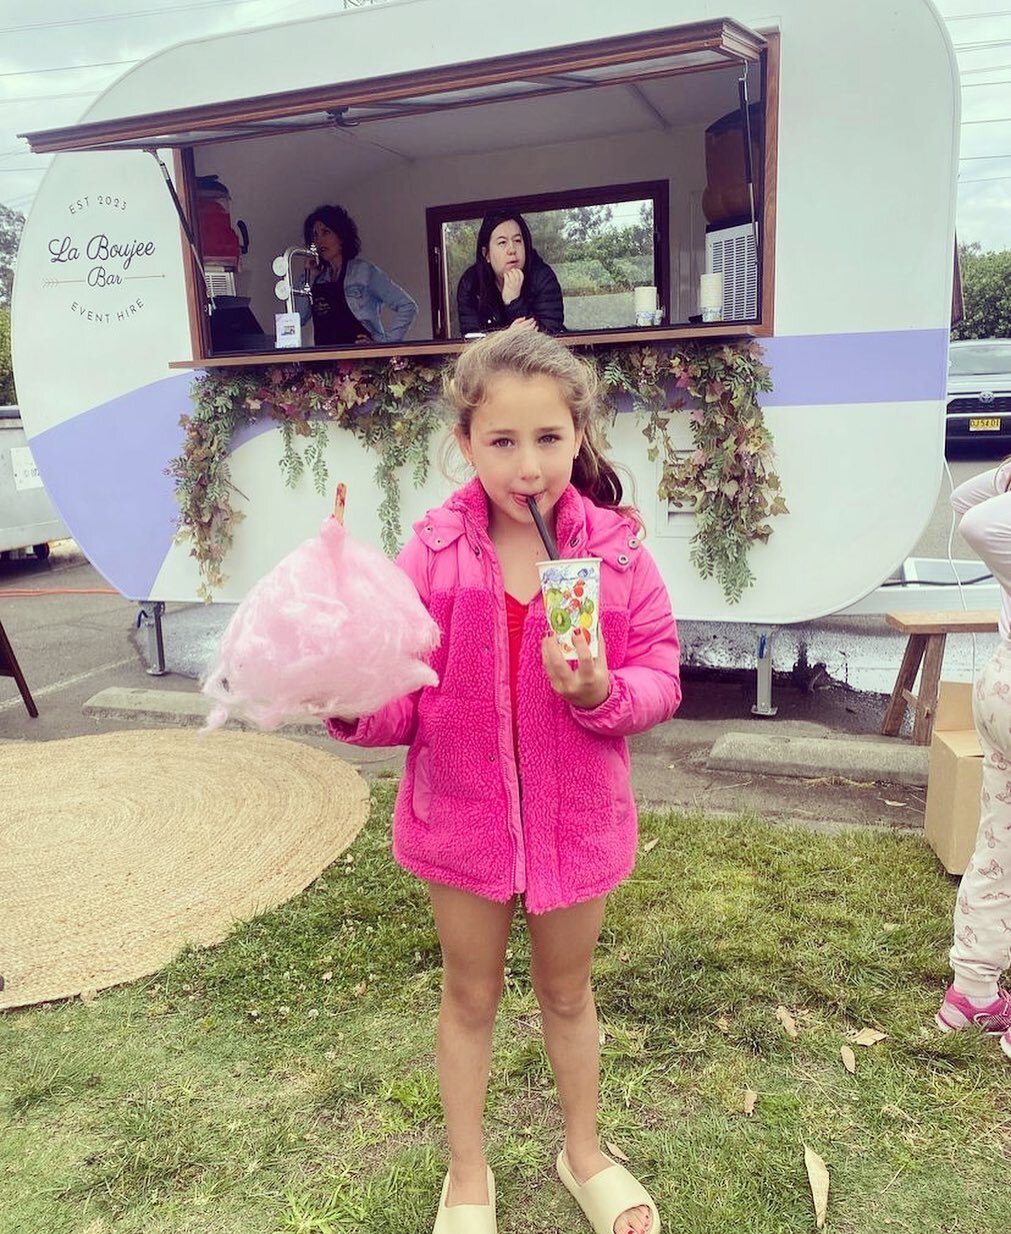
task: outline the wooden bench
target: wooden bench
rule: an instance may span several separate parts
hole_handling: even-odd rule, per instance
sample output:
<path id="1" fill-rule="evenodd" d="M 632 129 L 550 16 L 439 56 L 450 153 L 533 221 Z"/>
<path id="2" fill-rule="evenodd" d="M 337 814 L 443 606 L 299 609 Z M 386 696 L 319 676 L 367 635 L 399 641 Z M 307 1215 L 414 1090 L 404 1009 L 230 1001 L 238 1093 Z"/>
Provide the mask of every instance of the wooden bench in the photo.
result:
<path id="1" fill-rule="evenodd" d="M 955 633 L 995 633 L 998 627 L 997 611 L 956 611 L 886 613 L 885 618 L 888 625 L 909 636 L 900 668 L 885 714 L 881 732 L 885 735 L 894 736 L 898 734 L 908 706 L 915 708 L 911 743 L 918 745 L 930 744 L 947 634 Z M 922 671 L 919 690 L 916 694 L 912 689 L 922 662 Z"/>

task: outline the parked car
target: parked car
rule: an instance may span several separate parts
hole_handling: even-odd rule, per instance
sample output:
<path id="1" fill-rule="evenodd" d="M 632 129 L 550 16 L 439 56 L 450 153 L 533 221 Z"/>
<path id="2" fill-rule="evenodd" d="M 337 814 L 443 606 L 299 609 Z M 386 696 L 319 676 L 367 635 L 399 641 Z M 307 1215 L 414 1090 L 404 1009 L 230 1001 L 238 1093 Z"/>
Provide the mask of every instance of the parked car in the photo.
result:
<path id="1" fill-rule="evenodd" d="M 949 446 L 970 443 L 983 446 L 995 455 L 1011 453 L 1011 339 L 958 340 L 950 344 L 947 395 L 946 441 Z"/>

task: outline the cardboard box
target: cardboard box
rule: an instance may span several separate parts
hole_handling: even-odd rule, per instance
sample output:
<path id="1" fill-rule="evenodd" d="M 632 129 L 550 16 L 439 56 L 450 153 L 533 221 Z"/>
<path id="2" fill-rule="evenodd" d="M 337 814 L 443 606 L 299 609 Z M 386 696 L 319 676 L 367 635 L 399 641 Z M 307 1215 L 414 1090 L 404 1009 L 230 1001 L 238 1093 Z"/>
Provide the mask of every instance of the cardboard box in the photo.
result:
<path id="1" fill-rule="evenodd" d="M 929 755 L 927 796 L 924 829 L 926 838 L 948 872 L 961 875 L 965 870 L 975 846 L 980 816 L 980 799 L 982 780 L 982 753 L 972 716 L 972 683 L 941 682 Z"/>

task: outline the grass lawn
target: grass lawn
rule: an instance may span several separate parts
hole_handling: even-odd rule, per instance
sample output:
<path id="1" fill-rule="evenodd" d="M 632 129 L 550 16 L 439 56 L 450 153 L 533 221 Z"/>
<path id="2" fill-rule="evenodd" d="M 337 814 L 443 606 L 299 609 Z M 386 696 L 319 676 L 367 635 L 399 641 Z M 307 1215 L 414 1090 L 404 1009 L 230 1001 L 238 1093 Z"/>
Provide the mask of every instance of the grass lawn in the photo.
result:
<path id="1" fill-rule="evenodd" d="M 598 957 L 596 986 L 603 1031 L 603 1138 L 619 1147 L 654 1194 L 670 1234 L 723 1230 L 787 1234 L 816 1228 L 804 1163 L 805 1144 L 822 1156 L 832 1177 L 827 1229 L 842 1234 L 1005 1234 L 1011 1223 L 1011 1068 L 993 1041 L 966 1034 L 942 1037 L 930 1026 L 944 984 L 954 888 L 920 838 L 867 831 L 834 837 L 772 827 L 756 819 L 723 820 L 673 813 L 641 819 L 643 850 L 635 875 L 613 896 Z M 429 1234 L 444 1167 L 439 1100 L 431 1056 L 439 987 L 439 952 L 422 887 L 395 867 L 387 851 L 394 782 L 375 784 L 371 821 L 350 852 L 301 897 L 240 929 L 220 948 L 188 954 L 156 977 L 96 999 L 0 1015 L 0 1232 L 4 1234 L 363 1234 Z M 529 986 L 526 934 L 515 926 L 487 1113 L 491 1159 L 497 1175 L 501 1234 L 572 1234 L 589 1229 L 553 1174 L 561 1126 Z M 869 1049 L 855 1044 L 856 1075 L 844 1068 L 839 1050 L 864 1026 L 888 1035 Z M 776 1015 L 781 1007 L 791 1012 L 795 1038 Z M 757 1094 L 752 1115 L 744 1114 L 745 1090 Z"/>

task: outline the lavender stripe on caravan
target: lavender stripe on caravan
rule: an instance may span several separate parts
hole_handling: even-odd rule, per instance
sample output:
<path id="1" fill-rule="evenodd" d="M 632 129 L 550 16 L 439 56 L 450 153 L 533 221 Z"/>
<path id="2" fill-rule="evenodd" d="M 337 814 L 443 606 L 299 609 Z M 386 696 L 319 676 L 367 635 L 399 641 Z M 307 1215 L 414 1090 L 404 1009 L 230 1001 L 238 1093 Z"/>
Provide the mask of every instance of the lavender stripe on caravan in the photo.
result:
<path id="1" fill-rule="evenodd" d="M 186 372 L 146 386 L 86 411 L 33 437 L 29 443 L 47 490 L 69 530 L 91 562 L 122 595 L 133 600 L 146 600 L 171 545 L 179 513 L 172 480 L 163 469 L 181 451 L 183 436 L 179 417 L 192 411 L 189 393 L 194 374 Z"/>
<path id="2" fill-rule="evenodd" d="M 772 370 L 773 390 L 759 399 L 765 406 L 822 405 L 943 400 L 946 392 L 948 329 L 769 337 L 757 340 L 765 350 L 765 361 Z"/>

